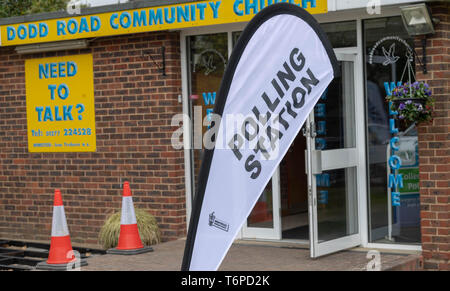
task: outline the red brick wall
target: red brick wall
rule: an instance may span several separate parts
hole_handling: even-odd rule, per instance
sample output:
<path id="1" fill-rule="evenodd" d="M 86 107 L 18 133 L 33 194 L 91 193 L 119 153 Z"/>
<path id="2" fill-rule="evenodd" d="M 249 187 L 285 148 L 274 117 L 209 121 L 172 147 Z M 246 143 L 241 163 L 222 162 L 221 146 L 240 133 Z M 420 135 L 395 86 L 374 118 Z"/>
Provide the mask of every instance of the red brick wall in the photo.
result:
<path id="1" fill-rule="evenodd" d="M 145 209 L 156 216 L 163 235 L 163 241 L 184 236 L 186 227 L 185 218 L 184 164 L 183 153 L 172 148 L 170 139 L 175 128 L 170 126 L 172 115 L 182 112 L 182 105 L 178 103 L 178 96 L 181 92 L 181 79 L 179 33 L 163 32 L 94 39 L 88 49 L 29 55 L 16 55 L 13 48 L 0 48 L 0 238 L 44 240 L 49 240 L 51 231 L 53 196 L 55 188 L 61 188 L 72 243 L 83 244 L 97 244 L 100 227 L 108 216 L 121 208 L 122 180 L 130 180 L 135 207 Z M 84 53 L 92 53 L 94 60 L 94 85 L 97 140 L 97 151 L 93 153 L 28 153 L 24 65 L 24 59 Z M 157 63 L 161 62 L 160 46 L 166 46 L 167 77 L 162 76 L 158 68 L 149 56 L 141 52 L 152 52 Z"/>
<path id="2" fill-rule="evenodd" d="M 435 26 L 436 34 L 427 39 L 427 48 L 428 74 L 423 74 L 420 65 L 416 62 L 417 80 L 425 81 L 430 85 L 435 101 L 435 117 L 432 123 L 419 125 L 420 182 L 422 249 L 425 269 L 446 270 L 450 269 L 449 261 L 450 257 L 449 222 L 449 191 L 450 183 L 449 166 L 450 162 L 449 139 L 449 113 L 450 105 L 449 101 L 450 69 L 450 3 L 439 2 L 431 4 L 433 17 L 440 18 L 440 23 Z M 421 39 L 417 38 L 416 43 L 417 53 L 422 59 L 422 48 Z"/>

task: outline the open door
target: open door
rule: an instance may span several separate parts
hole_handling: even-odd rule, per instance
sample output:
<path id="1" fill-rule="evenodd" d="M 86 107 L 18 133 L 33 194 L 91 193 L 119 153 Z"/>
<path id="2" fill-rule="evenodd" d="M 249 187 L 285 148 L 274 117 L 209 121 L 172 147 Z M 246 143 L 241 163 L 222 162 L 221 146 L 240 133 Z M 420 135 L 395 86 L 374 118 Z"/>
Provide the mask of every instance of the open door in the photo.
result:
<path id="1" fill-rule="evenodd" d="M 356 56 L 352 54 L 337 54 L 342 74 L 332 82 L 311 113 L 305 125 L 304 134 L 307 138 L 306 165 L 308 177 L 308 194 L 309 212 L 310 246 L 311 257 L 314 258 L 356 246 L 361 245 L 361 238 L 358 225 L 357 176 L 358 155 L 356 145 L 355 104 L 355 62 Z"/>

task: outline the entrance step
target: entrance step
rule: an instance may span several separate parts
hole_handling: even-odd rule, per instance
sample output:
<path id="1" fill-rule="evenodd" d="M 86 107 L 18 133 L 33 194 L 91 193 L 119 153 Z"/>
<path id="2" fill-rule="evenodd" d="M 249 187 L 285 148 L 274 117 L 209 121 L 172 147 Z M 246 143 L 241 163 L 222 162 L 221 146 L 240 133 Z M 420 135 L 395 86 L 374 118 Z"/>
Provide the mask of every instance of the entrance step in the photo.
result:
<path id="1" fill-rule="evenodd" d="M 423 269 L 423 260 L 422 256 L 418 255 L 410 255 L 391 266 L 384 266 L 386 267 L 382 269 L 385 271 L 422 271 Z"/>

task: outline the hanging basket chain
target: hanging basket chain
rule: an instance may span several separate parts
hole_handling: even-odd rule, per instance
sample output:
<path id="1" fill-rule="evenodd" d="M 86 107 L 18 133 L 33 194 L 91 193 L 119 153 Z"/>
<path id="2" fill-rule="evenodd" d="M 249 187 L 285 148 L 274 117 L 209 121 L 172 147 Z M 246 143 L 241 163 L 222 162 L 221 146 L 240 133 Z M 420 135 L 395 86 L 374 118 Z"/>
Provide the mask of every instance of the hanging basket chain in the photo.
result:
<path id="1" fill-rule="evenodd" d="M 417 81 L 416 78 L 411 62 L 412 62 L 412 56 L 413 56 L 412 52 L 408 50 L 406 54 L 407 61 L 403 70 L 400 81 L 403 82 L 404 74 L 405 76 L 405 71 L 408 70 L 408 74 L 409 90 L 410 97 L 412 98 L 412 85 L 411 74 L 412 74 L 415 83 Z"/>

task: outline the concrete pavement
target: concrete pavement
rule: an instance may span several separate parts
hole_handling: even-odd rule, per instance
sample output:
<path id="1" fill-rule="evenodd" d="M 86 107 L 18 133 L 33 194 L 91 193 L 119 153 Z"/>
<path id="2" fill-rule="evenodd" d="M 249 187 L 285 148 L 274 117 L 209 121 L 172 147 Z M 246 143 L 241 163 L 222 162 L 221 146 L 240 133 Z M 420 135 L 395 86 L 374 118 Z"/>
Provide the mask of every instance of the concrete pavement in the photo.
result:
<path id="1" fill-rule="evenodd" d="M 316 259 L 310 259 L 309 250 L 303 246 L 297 244 L 275 243 L 263 243 L 240 241 L 232 245 L 219 270 L 224 271 L 365 271 L 370 259 L 365 258 L 369 250 L 357 249 L 343 251 Z M 179 271 L 183 255 L 185 243 L 183 239 L 163 243 L 153 246 L 154 252 L 138 255 L 129 256 L 113 255 L 109 254 L 92 256 L 88 260 L 88 265 L 81 270 L 90 271 Z M 401 269 L 416 269 L 420 258 L 419 254 L 403 253 L 392 253 L 385 251 L 380 254 L 382 270 Z"/>

